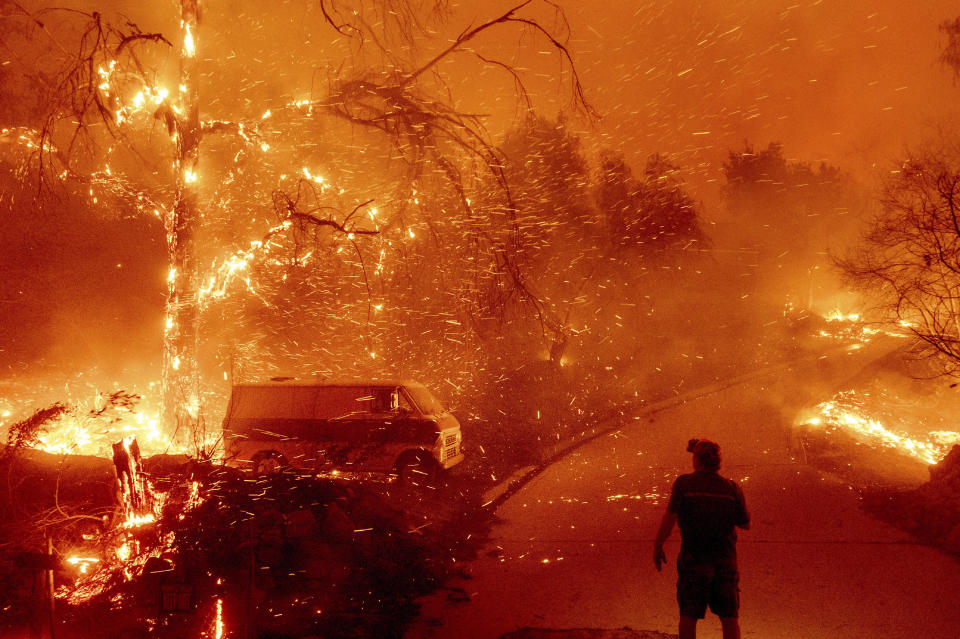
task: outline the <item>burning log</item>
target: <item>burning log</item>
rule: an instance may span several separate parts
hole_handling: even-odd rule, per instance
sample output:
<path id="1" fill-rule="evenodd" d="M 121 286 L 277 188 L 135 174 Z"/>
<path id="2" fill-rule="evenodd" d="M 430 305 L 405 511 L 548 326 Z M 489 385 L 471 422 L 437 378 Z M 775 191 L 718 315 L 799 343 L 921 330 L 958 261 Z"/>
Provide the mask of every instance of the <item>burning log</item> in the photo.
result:
<path id="1" fill-rule="evenodd" d="M 113 444 L 113 459 L 116 476 L 116 484 L 117 512 L 121 517 L 124 525 L 133 525 L 139 522 L 151 521 L 154 517 L 152 496 L 148 490 L 143 472 L 142 460 L 138 444 L 135 438 L 129 437 Z"/>

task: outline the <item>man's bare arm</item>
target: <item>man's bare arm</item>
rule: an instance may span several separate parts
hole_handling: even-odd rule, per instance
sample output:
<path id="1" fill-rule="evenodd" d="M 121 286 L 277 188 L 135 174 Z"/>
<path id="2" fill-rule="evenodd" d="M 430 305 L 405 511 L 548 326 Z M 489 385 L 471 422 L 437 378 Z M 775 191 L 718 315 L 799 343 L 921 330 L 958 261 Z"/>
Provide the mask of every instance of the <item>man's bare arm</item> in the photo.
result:
<path id="1" fill-rule="evenodd" d="M 653 558 L 656 569 L 660 571 L 662 566 L 666 561 L 666 556 L 663 549 L 663 545 L 670 535 L 677 521 L 677 514 L 668 509 L 663 516 L 657 536 L 655 541 Z"/>

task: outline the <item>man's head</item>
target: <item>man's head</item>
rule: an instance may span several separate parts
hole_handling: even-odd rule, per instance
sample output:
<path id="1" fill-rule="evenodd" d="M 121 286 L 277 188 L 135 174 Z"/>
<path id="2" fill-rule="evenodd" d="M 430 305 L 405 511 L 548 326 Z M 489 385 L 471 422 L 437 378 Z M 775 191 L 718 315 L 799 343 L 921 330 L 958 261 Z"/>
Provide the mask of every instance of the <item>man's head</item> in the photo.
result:
<path id="1" fill-rule="evenodd" d="M 721 456 L 719 444 L 706 439 L 692 439 L 688 441 L 687 451 L 693 453 L 693 462 L 695 470 L 702 470 L 715 472 L 719 470 L 721 462 Z"/>

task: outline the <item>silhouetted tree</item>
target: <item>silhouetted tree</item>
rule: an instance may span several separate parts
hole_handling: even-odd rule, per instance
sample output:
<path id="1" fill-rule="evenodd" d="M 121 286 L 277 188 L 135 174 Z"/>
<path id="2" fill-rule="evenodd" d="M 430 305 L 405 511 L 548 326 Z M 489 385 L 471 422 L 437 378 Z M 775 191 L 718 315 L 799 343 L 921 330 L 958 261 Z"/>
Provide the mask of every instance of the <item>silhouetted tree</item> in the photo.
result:
<path id="1" fill-rule="evenodd" d="M 610 241 L 613 245 L 630 249 L 650 257 L 665 250 L 685 247 L 692 241 L 699 241 L 706 238 L 700 228 L 696 203 L 686 191 L 680 172 L 680 168 L 663 155 L 656 153 L 648 157 L 641 179 L 636 178 L 622 156 L 606 152 L 601 154 L 595 197 L 602 215 L 605 219 Z"/>
<path id="2" fill-rule="evenodd" d="M 606 150 L 601 153 L 596 183 L 596 200 L 599 211 L 606 223 L 606 231 L 612 242 L 622 243 L 628 235 L 628 227 L 634 215 L 638 193 L 638 187 L 632 171 L 622 155 Z"/>
<path id="3" fill-rule="evenodd" d="M 927 153 L 907 161 L 885 184 L 882 199 L 883 210 L 872 222 L 862 244 L 838 262 L 851 284 L 869 295 L 882 319 L 905 328 L 919 338 L 928 354 L 937 354 L 945 372 L 955 374 L 960 372 L 960 158 L 956 152 Z"/>
<path id="4" fill-rule="evenodd" d="M 947 37 L 947 41 L 943 49 L 939 58 L 940 62 L 952 69 L 955 79 L 960 77 L 960 16 L 951 20 L 944 21 L 939 27 L 940 31 L 944 33 Z"/>
<path id="5" fill-rule="evenodd" d="M 782 145 L 774 142 L 758 152 L 747 142 L 742 151 L 730 151 L 724 166 L 727 206 L 737 221 L 740 241 L 758 251 L 763 289 L 776 298 L 773 302 L 781 305 L 788 298 L 809 305 L 812 288 L 812 272 L 829 264 L 828 253 L 831 244 L 853 233 L 860 213 L 869 208 L 867 201 L 849 176 L 838 168 L 822 162 L 815 169 L 808 163 L 788 160 L 784 157 Z"/>
<path id="6" fill-rule="evenodd" d="M 686 191 L 680 175 L 680 168 L 662 155 L 655 154 L 648 158 L 638 193 L 639 209 L 642 215 L 639 225 L 641 230 L 637 233 L 628 228 L 628 236 L 634 236 L 639 243 L 651 242 L 660 247 L 685 245 L 690 242 L 705 239 L 699 225 L 697 205 Z"/>
<path id="7" fill-rule="evenodd" d="M 569 321 L 575 300 L 580 296 L 592 272 L 597 249 L 599 219 L 590 197 L 590 171 L 578 137 L 571 132 L 564 116 L 551 120 L 530 113 L 517 127 L 509 131 L 501 147 L 504 156 L 503 173 L 510 199 L 502 205 L 515 207 L 518 248 L 516 259 L 523 276 L 525 291 L 536 309 L 541 332 L 550 361 L 559 364 L 570 337 Z"/>

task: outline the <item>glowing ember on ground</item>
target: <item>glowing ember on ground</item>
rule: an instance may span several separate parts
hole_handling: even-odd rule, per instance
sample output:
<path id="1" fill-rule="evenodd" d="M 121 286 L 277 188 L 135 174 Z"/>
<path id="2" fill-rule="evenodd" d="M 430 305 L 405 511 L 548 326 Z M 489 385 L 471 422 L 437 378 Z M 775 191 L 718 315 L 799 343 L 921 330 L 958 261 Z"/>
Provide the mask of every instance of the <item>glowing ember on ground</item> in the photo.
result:
<path id="1" fill-rule="evenodd" d="M 98 563 L 100 559 L 92 557 L 69 557 L 66 561 L 70 564 L 78 567 L 80 574 L 86 574 L 90 565 Z"/>
<path id="2" fill-rule="evenodd" d="M 819 336 L 827 338 L 846 340 L 854 340 L 860 343 L 869 342 L 875 335 L 884 331 L 866 324 L 859 313 L 844 313 L 837 309 L 835 309 L 824 316 L 824 320 L 830 325 L 830 329 L 823 329 L 819 331 Z"/>
<path id="3" fill-rule="evenodd" d="M 827 322 L 841 321 L 854 322 L 860 322 L 861 316 L 857 313 L 844 314 L 836 308 L 825 317 Z"/>
<path id="4" fill-rule="evenodd" d="M 903 429 L 893 430 L 871 415 L 864 403 L 854 391 L 845 391 L 837 394 L 832 400 L 819 404 L 816 408 L 817 415 L 804 423 L 808 425 L 842 429 L 864 443 L 891 448 L 929 464 L 936 464 L 944 457 L 953 443 L 960 443 L 960 433 L 951 431 L 937 431 L 928 433 L 927 439 L 918 439 L 905 433 Z"/>

